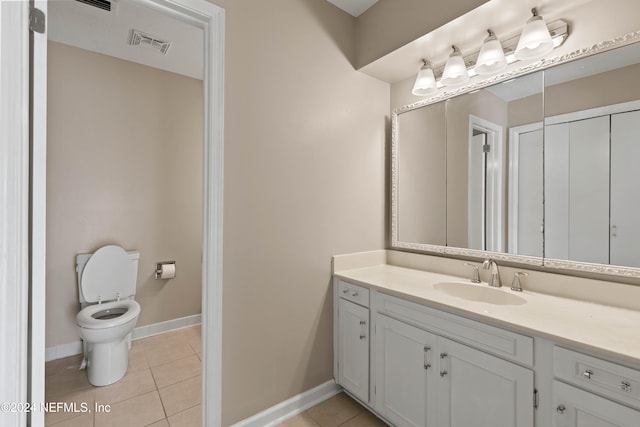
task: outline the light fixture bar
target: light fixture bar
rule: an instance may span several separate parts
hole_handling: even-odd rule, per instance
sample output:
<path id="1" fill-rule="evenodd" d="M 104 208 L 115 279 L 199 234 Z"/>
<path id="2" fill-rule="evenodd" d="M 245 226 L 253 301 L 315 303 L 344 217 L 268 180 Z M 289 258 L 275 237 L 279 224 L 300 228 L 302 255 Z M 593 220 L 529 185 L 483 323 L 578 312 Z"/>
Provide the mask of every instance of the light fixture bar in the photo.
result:
<path id="1" fill-rule="evenodd" d="M 554 48 L 555 48 L 563 44 L 568 35 L 568 24 L 562 20 L 556 20 L 546 25 L 554 43 Z M 501 42 L 508 65 L 516 61 L 516 60 L 513 54 L 517 46 L 520 36 L 520 33 Z M 474 69 L 476 63 L 481 49 L 479 49 L 463 57 L 466 66 L 470 77 L 476 76 Z M 438 82 L 438 87 L 442 87 L 440 81 L 444 68 L 444 64 L 433 69 L 436 78 Z"/>

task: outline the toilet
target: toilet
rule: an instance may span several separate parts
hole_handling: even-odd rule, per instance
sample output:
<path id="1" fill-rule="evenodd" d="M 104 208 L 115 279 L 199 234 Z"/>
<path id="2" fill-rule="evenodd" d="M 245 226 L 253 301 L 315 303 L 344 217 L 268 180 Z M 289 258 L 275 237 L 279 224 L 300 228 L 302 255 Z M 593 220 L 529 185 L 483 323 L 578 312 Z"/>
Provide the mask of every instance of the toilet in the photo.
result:
<path id="1" fill-rule="evenodd" d="M 136 289 L 139 251 L 127 251 L 115 245 L 101 247 L 94 254 L 81 254 L 76 256 L 76 269 L 78 276 L 79 295 L 81 310 L 76 317 L 76 323 L 83 341 L 84 357 L 83 365 L 87 368 L 89 382 L 95 386 L 104 386 L 115 383 L 125 375 L 128 365 L 128 353 L 131 346 L 131 333 L 140 315 L 140 306 L 134 299 Z"/>

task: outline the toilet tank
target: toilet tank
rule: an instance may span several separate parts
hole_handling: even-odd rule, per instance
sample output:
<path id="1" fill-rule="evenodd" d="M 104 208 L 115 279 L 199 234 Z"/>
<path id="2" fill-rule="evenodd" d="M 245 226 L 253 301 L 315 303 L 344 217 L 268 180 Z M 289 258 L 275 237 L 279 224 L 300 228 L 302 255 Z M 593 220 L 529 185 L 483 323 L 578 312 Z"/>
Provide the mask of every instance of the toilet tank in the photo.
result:
<path id="1" fill-rule="evenodd" d="M 90 258 L 93 254 L 89 253 L 87 254 L 78 254 L 76 257 L 76 264 L 77 282 L 79 294 L 79 299 L 82 306 L 88 305 L 82 291 L 81 280 L 82 274 L 87 263 Z M 131 251 L 126 251 L 130 258 L 134 266 L 134 271 L 136 283 L 137 283 L 137 276 L 140 253 L 141 252 L 133 250 Z M 124 296 L 124 298 L 132 298 L 135 296 L 135 292 L 134 295 Z"/>

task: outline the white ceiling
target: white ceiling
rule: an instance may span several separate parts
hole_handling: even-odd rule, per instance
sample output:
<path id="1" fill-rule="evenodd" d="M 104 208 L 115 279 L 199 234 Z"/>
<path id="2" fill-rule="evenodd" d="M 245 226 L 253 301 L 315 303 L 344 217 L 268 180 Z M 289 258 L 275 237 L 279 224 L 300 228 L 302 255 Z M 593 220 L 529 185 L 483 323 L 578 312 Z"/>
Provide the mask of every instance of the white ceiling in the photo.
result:
<path id="1" fill-rule="evenodd" d="M 379 1 L 377 0 L 326 0 L 343 10 L 347 12 L 355 17 L 357 17 L 363 13 Z"/>
<path id="2" fill-rule="evenodd" d="M 203 31 L 199 28 L 148 8 L 134 4 L 126 0 L 114 1 L 112 11 L 108 12 L 73 0 L 49 0 L 48 35 L 50 40 L 92 51 L 199 79 L 203 77 Z M 147 34 L 172 43 L 166 55 L 138 46 L 129 45 L 132 28 Z"/>

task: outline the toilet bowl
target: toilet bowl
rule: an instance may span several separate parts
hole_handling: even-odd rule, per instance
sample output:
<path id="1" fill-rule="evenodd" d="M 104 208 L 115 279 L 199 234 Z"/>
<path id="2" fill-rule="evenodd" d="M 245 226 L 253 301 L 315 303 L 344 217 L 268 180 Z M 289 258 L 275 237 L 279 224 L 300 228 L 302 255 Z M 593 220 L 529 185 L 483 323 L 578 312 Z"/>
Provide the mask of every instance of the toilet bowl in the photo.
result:
<path id="1" fill-rule="evenodd" d="M 132 331 L 135 326 L 140 313 L 140 305 L 134 301 L 139 253 L 135 251 L 128 252 L 118 246 L 111 245 L 100 248 L 93 254 L 82 254 L 77 256 L 77 266 L 80 302 L 83 309 L 76 315 L 76 323 L 83 341 L 84 353 L 89 382 L 95 386 L 103 386 L 115 383 L 126 374 Z"/>

